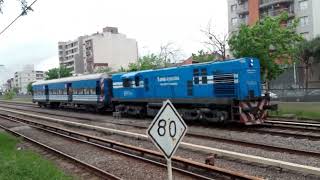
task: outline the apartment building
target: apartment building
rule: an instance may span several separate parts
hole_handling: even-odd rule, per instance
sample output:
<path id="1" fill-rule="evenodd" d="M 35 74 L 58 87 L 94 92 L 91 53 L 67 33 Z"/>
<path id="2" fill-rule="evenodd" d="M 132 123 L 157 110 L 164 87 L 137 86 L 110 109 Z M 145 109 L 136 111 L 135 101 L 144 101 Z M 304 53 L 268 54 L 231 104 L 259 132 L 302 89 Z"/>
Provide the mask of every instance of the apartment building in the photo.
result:
<path id="1" fill-rule="evenodd" d="M 76 39 L 77 40 L 62 42 L 58 42 L 59 58 L 59 62 L 60 66 L 64 66 L 70 69 L 73 74 L 80 74 L 84 73 L 83 55 L 83 47 L 82 49 L 83 37 L 81 36 Z"/>
<path id="2" fill-rule="evenodd" d="M 71 69 L 73 74 L 94 73 L 97 68 L 102 67 L 110 67 L 115 70 L 116 70 L 122 67 L 127 67 L 130 62 L 135 62 L 138 57 L 138 49 L 136 40 L 129 38 L 125 35 L 118 32 L 118 28 L 114 27 L 105 27 L 102 32 L 98 32 L 91 35 L 80 36 L 77 40 L 65 42 L 59 42 L 59 57 L 60 65 L 63 65 Z"/>
<path id="3" fill-rule="evenodd" d="M 18 88 L 19 93 L 23 94 L 27 94 L 27 87 L 29 83 L 34 82 L 38 80 L 43 80 L 45 76 L 45 72 L 41 71 L 35 71 L 34 69 L 34 65 L 25 65 L 22 70 L 22 71 L 15 72 L 14 75 L 13 81 L 14 83 L 10 85 L 12 89 L 14 87 Z M 11 82 L 11 79 L 10 80 Z"/>
<path id="4" fill-rule="evenodd" d="M 228 20 L 229 34 L 237 31 L 241 24 L 246 24 L 250 25 L 254 24 L 257 20 L 262 19 L 267 16 L 275 16 L 280 14 L 285 11 L 288 12 L 290 19 L 296 18 L 300 20 L 297 28 L 297 32 L 303 35 L 307 39 L 311 39 L 319 35 L 320 35 L 320 0 L 228 0 Z"/>

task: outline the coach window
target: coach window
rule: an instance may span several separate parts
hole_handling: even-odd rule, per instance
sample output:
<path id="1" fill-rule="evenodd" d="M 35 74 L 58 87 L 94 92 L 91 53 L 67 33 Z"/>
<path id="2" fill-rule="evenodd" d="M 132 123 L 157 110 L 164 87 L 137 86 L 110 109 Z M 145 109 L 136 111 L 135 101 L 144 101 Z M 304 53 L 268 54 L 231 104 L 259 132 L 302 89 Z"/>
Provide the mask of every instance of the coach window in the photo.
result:
<path id="1" fill-rule="evenodd" d="M 194 84 L 199 84 L 199 69 L 194 69 L 193 72 L 194 80 Z"/>
<path id="2" fill-rule="evenodd" d="M 90 94 L 90 89 L 85 89 L 85 94 L 88 95 Z"/>
<path id="3" fill-rule="evenodd" d="M 96 86 L 95 91 L 96 93 L 94 94 L 99 95 L 101 94 L 100 81 L 96 81 Z"/>
<path id="4" fill-rule="evenodd" d="M 207 71 L 204 67 L 203 69 L 201 69 L 202 80 L 202 84 L 207 84 Z"/>
<path id="5" fill-rule="evenodd" d="M 140 80 L 139 76 L 135 76 L 135 86 L 138 87 L 139 86 Z"/>
<path id="6" fill-rule="evenodd" d="M 127 87 L 125 88 L 130 87 L 131 87 L 131 80 L 129 78 L 125 78 L 124 80 L 123 78 L 123 87 Z"/>
<path id="7" fill-rule="evenodd" d="M 95 95 L 96 93 L 96 89 L 92 88 L 91 90 L 90 88 L 90 93 L 91 95 Z"/>

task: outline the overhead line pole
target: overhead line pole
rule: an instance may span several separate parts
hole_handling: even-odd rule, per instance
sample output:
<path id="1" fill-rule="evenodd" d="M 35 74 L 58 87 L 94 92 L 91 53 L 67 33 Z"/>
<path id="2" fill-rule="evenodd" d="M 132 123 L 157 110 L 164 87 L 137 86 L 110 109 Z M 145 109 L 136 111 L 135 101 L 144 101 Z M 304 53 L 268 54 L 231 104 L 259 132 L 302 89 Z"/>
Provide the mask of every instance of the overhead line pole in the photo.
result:
<path id="1" fill-rule="evenodd" d="M 36 2 L 39 0 L 34 0 L 29 6 L 24 9 L 20 15 L 16 17 L 13 21 L 0 32 L 0 35 L 2 35 L 10 26 L 22 16 L 26 15 L 27 10 L 32 10 L 31 6 Z"/>

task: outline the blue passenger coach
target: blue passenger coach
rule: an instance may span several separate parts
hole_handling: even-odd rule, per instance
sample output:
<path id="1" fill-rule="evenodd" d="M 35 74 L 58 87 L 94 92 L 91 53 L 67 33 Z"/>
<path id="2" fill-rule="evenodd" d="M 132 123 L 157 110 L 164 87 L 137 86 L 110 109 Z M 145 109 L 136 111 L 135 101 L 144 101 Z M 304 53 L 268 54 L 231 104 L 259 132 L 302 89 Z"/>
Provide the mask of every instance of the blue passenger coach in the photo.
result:
<path id="1" fill-rule="evenodd" d="M 104 74 L 93 74 L 89 75 L 63 78 L 45 81 L 41 81 L 33 83 L 33 91 L 34 89 L 33 101 L 38 103 L 41 106 L 59 107 L 66 105 L 90 107 L 95 108 L 102 109 L 111 103 L 112 90 L 111 83 L 111 78 Z"/>

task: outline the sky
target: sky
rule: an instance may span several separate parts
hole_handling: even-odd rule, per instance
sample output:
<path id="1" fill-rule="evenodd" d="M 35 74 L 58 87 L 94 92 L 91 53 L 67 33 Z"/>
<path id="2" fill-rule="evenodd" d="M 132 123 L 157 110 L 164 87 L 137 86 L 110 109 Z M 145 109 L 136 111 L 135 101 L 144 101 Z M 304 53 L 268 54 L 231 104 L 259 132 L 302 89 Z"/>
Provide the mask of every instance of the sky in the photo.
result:
<path id="1" fill-rule="evenodd" d="M 215 33 L 222 35 L 227 33 L 227 0 L 138 0 L 134 1 L 130 0 L 92 0 L 88 1 L 82 0 L 38 0 L 32 7 L 35 11 L 29 12 L 27 16 L 23 16 L 19 19 L 4 33 L 0 35 L 0 66 L 2 63 L 6 67 L 0 67 L 0 82 L 12 76 L 15 71 L 21 70 L 22 66 L 26 64 L 34 64 L 37 70 L 46 70 L 59 66 L 57 43 L 61 41 L 73 40 L 82 35 L 89 35 L 98 31 L 101 32 L 103 27 L 108 26 L 118 27 L 120 33 L 124 34 L 130 38 L 136 39 L 138 43 L 138 50 L 140 56 L 150 53 L 155 53 L 159 52 L 160 46 L 172 42 L 174 47 L 180 49 L 180 55 L 181 59 L 189 57 L 193 53 L 205 48 L 202 42 L 206 38 L 200 30 L 206 28 L 210 21 Z M 3 7 L 3 14 L 0 14 L 0 30 L 6 27 L 17 15 L 21 13 L 21 8 L 18 0 L 5 0 Z M 27 0 L 28 4 L 31 4 L 33 0 Z"/>

